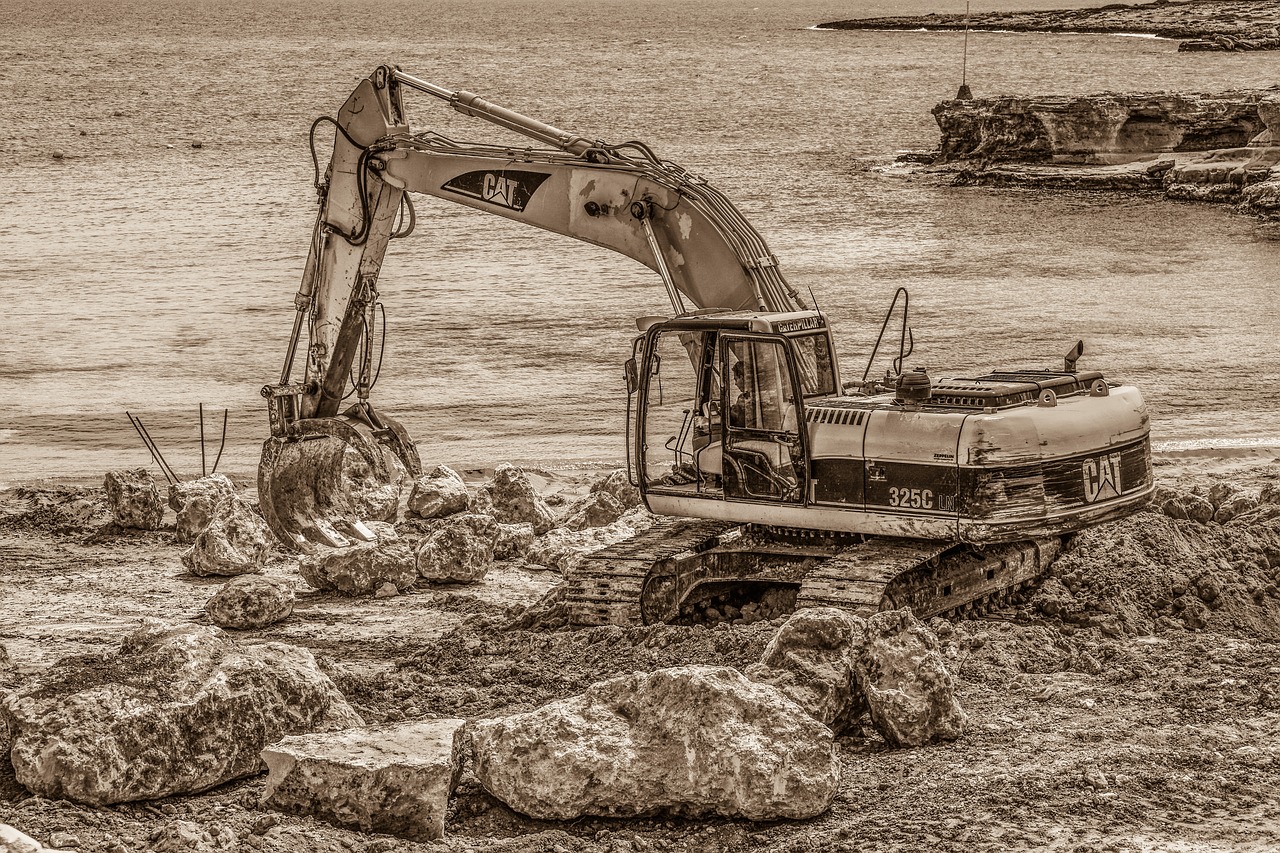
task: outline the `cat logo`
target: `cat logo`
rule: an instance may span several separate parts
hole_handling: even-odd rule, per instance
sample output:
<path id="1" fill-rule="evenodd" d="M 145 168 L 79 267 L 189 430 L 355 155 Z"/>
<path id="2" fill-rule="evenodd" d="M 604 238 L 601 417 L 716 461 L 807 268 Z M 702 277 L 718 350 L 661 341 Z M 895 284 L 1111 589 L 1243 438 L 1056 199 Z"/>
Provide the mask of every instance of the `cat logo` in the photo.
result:
<path id="1" fill-rule="evenodd" d="M 524 211 L 532 196 L 550 175 L 545 173 L 516 170 L 492 170 L 467 172 L 451 179 L 442 186 L 443 190 L 459 194 L 516 212 Z"/>
<path id="2" fill-rule="evenodd" d="M 1093 459 L 1087 459 L 1082 464 L 1085 503 L 1090 503 L 1119 497 L 1123 490 L 1121 475 L 1121 453 L 1113 453 Z"/>

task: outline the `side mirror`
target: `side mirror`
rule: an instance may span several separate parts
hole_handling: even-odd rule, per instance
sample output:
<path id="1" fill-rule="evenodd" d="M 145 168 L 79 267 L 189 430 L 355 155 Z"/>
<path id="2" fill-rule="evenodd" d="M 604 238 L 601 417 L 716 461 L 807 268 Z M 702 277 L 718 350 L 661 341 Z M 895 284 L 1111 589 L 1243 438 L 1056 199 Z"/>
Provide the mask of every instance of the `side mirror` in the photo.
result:
<path id="1" fill-rule="evenodd" d="M 624 365 L 624 373 L 628 394 L 633 394 L 637 391 L 639 383 L 637 360 L 634 357 L 627 360 Z"/>

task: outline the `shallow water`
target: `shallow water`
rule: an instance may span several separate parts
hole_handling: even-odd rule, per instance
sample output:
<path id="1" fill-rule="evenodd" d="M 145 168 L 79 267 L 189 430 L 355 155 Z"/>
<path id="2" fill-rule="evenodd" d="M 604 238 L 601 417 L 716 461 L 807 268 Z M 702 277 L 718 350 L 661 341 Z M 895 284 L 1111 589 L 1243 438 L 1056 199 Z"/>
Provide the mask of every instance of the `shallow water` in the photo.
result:
<path id="1" fill-rule="evenodd" d="M 211 465 L 223 407 L 231 412 L 221 471 L 251 473 L 267 421 L 257 389 L 278 377 L 315 209 L 305 132 L 316 115 L 334 113 L 354 83 L 385 60 L 448 88 L 467 89 L 550 123 L 607 140 L 640 139 L 725 189 L 765 236 L 794 286 L 813 294 L 832 317 L 846 374 L 860 375 L 884 310 L 898 285 L 911 289 L 917 364 L 936 375 L 1020 364 L 1052 366 L 1077 338 L 1089 347 L 1080 365 L 1139 384 L 1151 404 L 1156 440 L 1166 447 L 1279 443 L 1280 311 L 1273 296 L 1280 235 L 1225 208 L 1091 194 L 939 187 L 884 168 L 901 149 L 930 149 L 938 137 L 928 109 L 957 89 L 962 33 L 819 31 L 811 25 L 856 14 L 846 4 L 655 0 L 619 6 L 563 2 L 229 2 L 196 9 L 153 2 L 0 2 L 0 100 L 6 107 L 0 150 L 0 483 L 46 477 L 97 478 L 104 469 L 150 462 L 124 411 L 140 414 L 180 474 L 200 471 L 197 404 L 205 403 Z M 389 318 L 385 365 L 374 400 L 406 421 L 429 464 L 481 465 L 504 459 L 561 467 L 623 458 L 621 363 L 629 353 L 634 318 L 667 310 L 657 277 L 622 256 L 424 198 L 416 238 L 393 244 L 379 281 Z M 1205 91 L 1268 85 L 1280 78 L 1280 54 L 1178 54 L 1172 41 L 1088 35 L 974 33 L 966 73 L 976 94 L 1156 89 Z M 493 138 L 488 126 L 462 119 L 420 95 L 408 103 L 413 124 L 468 138 Z M 856 9 L 866 15 L 955 10 L 922 2 L 872 2 Z M 1053 2 L 1011 2 L 1008 8 L 1053 7 Z"/>

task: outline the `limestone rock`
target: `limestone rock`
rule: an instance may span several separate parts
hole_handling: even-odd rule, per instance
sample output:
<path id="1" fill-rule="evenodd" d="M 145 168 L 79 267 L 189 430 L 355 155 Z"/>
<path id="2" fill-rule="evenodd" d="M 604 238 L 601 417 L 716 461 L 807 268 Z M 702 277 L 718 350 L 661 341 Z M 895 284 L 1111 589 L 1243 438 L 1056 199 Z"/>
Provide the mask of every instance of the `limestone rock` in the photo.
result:
<path id="1" fill-rule="evenodd" d="M 625 509 L 640 506 L 642 501 L 638 487 L 630 485 L 628 471 L 624 468 L 614 470 L 594 481 L 590 487 L 589 494 L 606 494 L 615 500 Z"/>
<path id="2" fill-rule="evenodd" d="M 176 524 L 177 542 L 185 544 L 191 544 L 210 525 L 215 507 L 219 501 L 235 494 L 235 488 L 229 478 L 220 474 L 214 474 L 206 477 L 174 484 L 169 489 L 168 504 L 176 514 Z"/>
<path id="3" fill-rule="evenodd" d="M 564 520 L 562 526 L 572 530 L 579 530 L 606 526 L 615 522 L 622 516 L 625 510 L 622 504 L 608 493 L 602 491 L 589 494 L 573 505 Z"/>
<path id="4" fill-rule="evenodd" d="M 856 660 L 866 637 L 866 622 L 843 609 L 824 607 L 803 609 L 793 614 L 774 636 L 765 650 L 760 663 L 750 666 L 746 673 L 751 680 L 774 685 L 813 717 L 838 733 L 848 727 L 865 709 L 864 699 L 856 680 Z"/>
<path id="5" fill-rule="evenodd" d="M 252 629 L 264 627 L 287 618 L 292 613 L 295 602 L 295 592 L 293 586 L 285 580 L 257 575 L 244 575 L 232 579 L 222 587 L 206 602 L 205 610 L 211 622 L 222 628 L 235 629 Z"/>
<path id="6" fill-rule="evenodd" d="M 168 627 L 153 620 L 125 639 L 117 654 L 67 659 L 42 674 L 5 699 L 4 708 L 16 730 L 11 756 L 17 781 L 38 795 L 96 805 L 192 793 L 261 771 L 260 749 L 284 736 L 363 724 L 306 649 L 278 643 L 238 646 L 217 628 Z"/>
<path id="7" fill-rule="evenodd" d="M 470 498 L 463 478 L 449 467 L 441 465 L 419 478 L 414 483 L 408 499 L 407 511 L 422 518 L 440 518 L 467 510 Z"/>
<path id="8" fill-rule="evenodd" d="M 463 719 L 436 719 L 351 729 L 335 733 L 291 736 L 261 751 L 269 769 L 263 801 L 266 806 L 290 813 L 310 815 L 334 824 L 368 832 L 386 833 L 417 841 L 431 841 L 443 837 L 447 806 L 461 769 Z"/>
<path id="9" fill-rule="evenodd" d="M 529 523 L 511 524 L 498 523 L 494 552 L 494 559 L 504 560 L 522 558 L 528 553 L 535 539 L 533 525 Z"/>
<path id="10" fill-rule="evenodd" d="M 182 562 L 193 574 L 205 576 L 213 575 L 228 576 L 261 572 L 263 562 L 271 547 L 271 535 L 265 522 L 250 502 L 236 494 L 217 502 L 214 508 L 212 518 L 207 528 L 197 536 L 193 545 L 182 557 Z"/>
<path id="11" fill-rule="evenodd" d="M 111 471 L 104 476 L 104 486 L 108 505 L 118 525 L 125 528 L 152 530 L 159 528 L 164 511 L 164 507 L 153 479 L 145 468 Z"/>
<path id="12" fill-rule="evenodd" d="M 392 540 L 357 544 L 302 557 L 299 564 L 300 573 L 307 583 L 318 589 L 335 591 L 350 595 L 372 595 L 385 583 L 392 583 L 400 592 L 412 588 L 418 577 L 413 549 L 407 542 Z"/>
<path id="13" fill-rule="evenodd" d="M 603 527 L 592 527 L 581 530 L 574 530 L 566 527 L 558 528 L 536 539 L 525 557 L 528 562 L 554 569 L 567 574 L 578 557 L 633 537 L 639 532 L 652 526 L 654 517 L 642 508 L 635 508 L 624 515 L 615 522 Z"/>
<path id="14" fill-rule="evenodd" d="M 568 820 L 584 815 L 626 816 L 659 813 L 693 816 L 714 814 L 760 820 L 810 817 L 827 810 L 837 790 L 840 766 L 832 733 L 771 686 L 752 682 L 736 670 L 724 667 L 686 666 L 619 677 L 590 686 L 584 694 L 551 703 L 533 711 L 474 724 L 475 776 L 492 795 L 533 818 Z"/>
<path id="15" fill-rule="evenodd" d="M 867 620 L 868 639 L 858 658 L 857 671 L 872 719 L 878 730 L 891 745 L 918 746 L 939 740 L 956 739 L 963 731 L 968 719 L 956 699 L 954 682 L 944 663 L 936 637 L 907 610 L 880 611 Z"/>
<path id="16" fill-rule="evenodd" d="M 493 480 L 483 486 L 480 491 L 485 492 L 492 507 L 491 513 L 497 521 L 508 524 L 526 522 L 533 524 L 536 535 L 544 533 L 554 527 L 554 516 L 544 500 L 537 495 L 527 474 L 521 469 L 508 463 L 501 463 L 495 467 Z"/>
<path id="17" fill-rule="evenodd" d="M 482 580 L 493 561 L 498 533 L 498 524 L 492 516 L 468 513 L 451 516 L 433 528 L 418 545 L 416 555 L 418 574 L 424 579 L 435 582 L 472 583 Z"/>
<path id="18" fill-rule="evenodd" d="M 6 824 L 0 823 L 0 853 L 44 853 L 47 849 L 38 841 L 13 827 Z"/>

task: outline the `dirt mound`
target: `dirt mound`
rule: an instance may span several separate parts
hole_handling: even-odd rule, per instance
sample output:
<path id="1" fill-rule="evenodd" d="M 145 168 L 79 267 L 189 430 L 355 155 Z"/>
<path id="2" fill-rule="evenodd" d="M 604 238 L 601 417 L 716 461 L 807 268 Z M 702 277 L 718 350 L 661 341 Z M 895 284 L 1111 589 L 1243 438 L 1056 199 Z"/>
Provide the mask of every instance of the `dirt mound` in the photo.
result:
<path id="1" fill-rule="evenodd" d="M 90 532 L 110 520 L 110 513 L 106 505 L 103 490 L 99 488 L 72 486 L 44 486 L 40 487 L 21 487 L 0 492 L 0 530 L 47 533 L 64 535 Z"/>
<path id="2" fill-rule="evenodd" d="M 1255 502 L 1253 507 L 1223 523 L 1170 517 L 1162 512 L 1149 511 L 1080 533 L 1069 550 L 1052 565 L 1031 604 L 1042 613 L 1071 625 L 1100 628 L 1108 635 L 1148 634 L 1161 630 L 1185 628 L 1280 640 L 1280 505 Z M 1234 497 L 1223 496 L 1221 507 Z"/>

